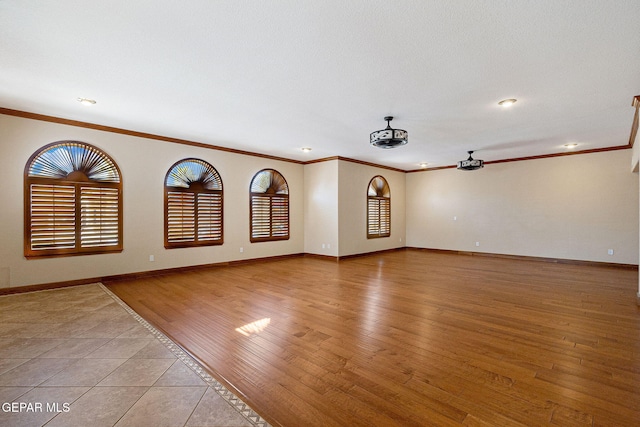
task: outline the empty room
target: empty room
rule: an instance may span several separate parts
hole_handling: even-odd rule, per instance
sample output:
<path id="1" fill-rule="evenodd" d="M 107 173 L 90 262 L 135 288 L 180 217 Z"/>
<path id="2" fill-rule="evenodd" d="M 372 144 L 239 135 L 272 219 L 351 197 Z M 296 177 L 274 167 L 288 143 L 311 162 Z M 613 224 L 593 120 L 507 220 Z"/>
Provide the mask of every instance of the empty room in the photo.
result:
<path id="1" fill-rule="evenodd" d="M 0 426 L 120 426 L 259 427 L 274 426 L 633 426 L 640 421 L 640 335 L 639 226 L 640 4 L 636 1 L 345 1 L 63 1 L 52 2 L 2 0 L 0 6 L 0 164 L 4 172 L 0 228 Z"/>

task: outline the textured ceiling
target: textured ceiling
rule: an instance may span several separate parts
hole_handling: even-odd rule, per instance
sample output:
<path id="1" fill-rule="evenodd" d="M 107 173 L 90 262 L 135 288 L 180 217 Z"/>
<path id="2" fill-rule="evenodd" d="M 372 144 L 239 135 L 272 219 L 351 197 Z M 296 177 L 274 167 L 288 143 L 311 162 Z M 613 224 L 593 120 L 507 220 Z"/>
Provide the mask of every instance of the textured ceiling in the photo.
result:
<path id="1" fill-rule="evenodd" d="M 640 92 L 640 0 L 438 1 L 288 1 L 176 1 L 0 0 L 0 107 L 44 114 L 299 160 L 341 156 L 408 170 L 417 169 L 418 162 L 429 162 L 429 167 L 450 165 L 466 157 L 466 150 L 476 150 L 474 157 L 487 161 L 564 152 L 564 143 L 579 142 L 577 151 L 627 145 L 634 111 L 630 103 Z M 396 116 L 392 124 L 409 132 L 409 145 L 391 150 L 369 147 L 369 132 L 386 127 L 385 115 Z M 502 109 L 496 102 L 513 97 L 519 100 L 511 109 Z M 97 105 L 86 108 L 75 101 L 79 97 L 95 98 Z M 300 147 L 312 147 L 311 153 L 302 153 Z"/>

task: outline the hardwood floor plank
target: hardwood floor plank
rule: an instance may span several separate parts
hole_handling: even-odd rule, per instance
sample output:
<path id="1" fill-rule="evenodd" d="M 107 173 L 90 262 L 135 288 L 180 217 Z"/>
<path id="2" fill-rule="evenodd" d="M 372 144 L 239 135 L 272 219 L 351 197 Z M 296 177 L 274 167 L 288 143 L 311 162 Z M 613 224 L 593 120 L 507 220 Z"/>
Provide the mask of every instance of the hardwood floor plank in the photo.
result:
<path id="1" fill-rule="evenodd" d="M 640 310 L 635 303 L 638 273 L 632 270 L 406 250 L 372 255 L 333 262 L 316 258 L 290 258 L 252 264 L 226 266 L 107 283 L 108 287 L 142 316 L 179 343 L 274 426 L 443 426 L 632 425 L 640 419 Z"/>

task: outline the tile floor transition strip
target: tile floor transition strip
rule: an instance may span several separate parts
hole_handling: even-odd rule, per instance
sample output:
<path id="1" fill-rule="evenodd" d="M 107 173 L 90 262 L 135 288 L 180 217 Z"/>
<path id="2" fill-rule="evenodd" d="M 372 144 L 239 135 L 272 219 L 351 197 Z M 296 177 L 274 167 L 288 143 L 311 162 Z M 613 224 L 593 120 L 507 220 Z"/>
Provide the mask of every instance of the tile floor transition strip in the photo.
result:
<path id="1" fill-rule="evenodd" d="M 179 346 L 148 322 L 132 309 L 117 296 L 101 283 L 99 283 L 100 288 L 122 307 L 145 328 L 161 342 L 180 360 L 192 370 L 206 383 L 222 397 L 226 402 L 243 416 L 248 422 L 257 427 L 271 427 L 267 422 L 244 402 L 213 377 L 198 363 Z"/>

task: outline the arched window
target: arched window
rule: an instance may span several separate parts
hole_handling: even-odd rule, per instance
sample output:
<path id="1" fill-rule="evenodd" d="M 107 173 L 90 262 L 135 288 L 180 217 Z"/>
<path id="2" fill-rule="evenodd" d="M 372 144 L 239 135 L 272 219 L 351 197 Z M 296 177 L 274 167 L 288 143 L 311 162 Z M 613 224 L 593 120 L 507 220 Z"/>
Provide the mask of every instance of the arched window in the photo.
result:
<path id="1" fill-rule="evenodd" d="M 280 173 L 272 169 L 265 169 L 260 171 L 253 177 L 250 187 L 250 242 L 257 242 L 289 239 L 289 192 L 286 180 Z"/>
<path id="2" fill-rule="evenodd" d="M 120 172 L 116 164 L 109 156 L 99 149 L 83 142 L 73 141 L 62 141 L 46 145 L 31 156 L 25 168 L 25 257 L 30 258 L 52 256 L 61 256 L 116 252 L 122 251 L 122 185 Z"/>
<path id="3" fill-rule="evenodd" d="M 389 185 L 384 177 L 378 175 L 371 179 L 368 187 L 367 200 L 367 238 L 389 237 L 391 220 L 390 215 L 391 206 L 390 191 Z"/>
<path id="4" fill-rule="evenodd" d="M 221 179 L 215 168 L 203 160 L 188 158 L 175 163 L 168 171 L 165 180 L 165 248 L 171 248 L 195 246 L 218 245 L 223 243 L 223 192 Z"/>

